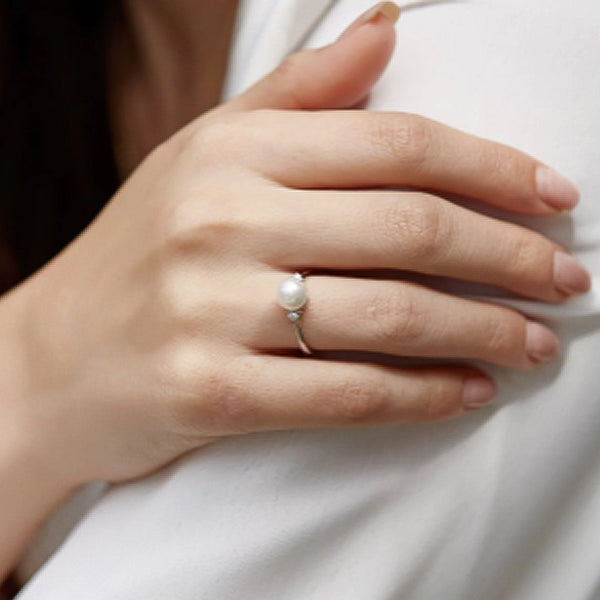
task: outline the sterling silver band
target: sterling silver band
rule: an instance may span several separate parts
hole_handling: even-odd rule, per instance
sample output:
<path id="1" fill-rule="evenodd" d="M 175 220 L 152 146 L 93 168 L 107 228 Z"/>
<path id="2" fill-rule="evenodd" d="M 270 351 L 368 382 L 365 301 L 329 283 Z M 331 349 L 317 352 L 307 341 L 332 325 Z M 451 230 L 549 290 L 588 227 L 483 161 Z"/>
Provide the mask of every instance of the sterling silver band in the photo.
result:
<path id="1" fill-rule="evenodd" d="M 303 353 L 307 355 L 311 355 L 312 351 L 307 344 L 304 337 L 301 327 L 301 321 L 297 321 L 294 325 L 296 337 L 298 345 Z"/>
<path id="2" fill-rule="evenodd" d="M 278 289 L 277 300 L 279 305 L 286 310 L 288 319 L 294 326 L 296 338 L 299 347 L 304 354 L 308 355 L 313 354 L 305 339 L 302 329 L 302 319 L 308 300 L 308 296 L 305 284 L 305 279 L 302 273 L 296 272 L 293 276 L 286 278 L 280 285 Z"/>

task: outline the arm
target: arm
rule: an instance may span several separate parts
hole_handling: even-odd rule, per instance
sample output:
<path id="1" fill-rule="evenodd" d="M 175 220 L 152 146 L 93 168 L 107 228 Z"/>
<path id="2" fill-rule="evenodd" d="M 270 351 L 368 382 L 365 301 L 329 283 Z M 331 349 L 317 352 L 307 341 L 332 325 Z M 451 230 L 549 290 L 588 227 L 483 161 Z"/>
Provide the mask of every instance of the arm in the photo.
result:
<path id="1" fill-rule="evenodd" d="M 3 517 L 0 521 L 0 579 L 4 579 L 15 566 L 25 549 L 28 542 L 45 520 L 49 516 L 68 498 L 71 490 L 63 484 L 43 458 L 37 454 L 35 448 L 25 448 L 16 443 L 7 445 L 3 442 L 0 457 L 0 479 L 2 483 L 0 490 L 0 510 Z M 3 422 L 2 435 L 5 428 Z"/>
<path id="2" fill-rule="evenodd" d="M 25 417 L 26 411 L 21 410 L 25 401 L 23 363 L 21 359 L 21 332 L 18 327 L 22 321 L 22 313 L 25 306 L 23 295 L 25 288 L 21 286 L 0 300 L 0 382 L 1 387 L 0 404 L 0 480 L 0 579 L 1 582 L 15 566 L 32 536 L 45 520 L 77 487 L 68 484 L 51 454 L 44 449 L 41 442 L 42 437 L 29 426 Z"/>

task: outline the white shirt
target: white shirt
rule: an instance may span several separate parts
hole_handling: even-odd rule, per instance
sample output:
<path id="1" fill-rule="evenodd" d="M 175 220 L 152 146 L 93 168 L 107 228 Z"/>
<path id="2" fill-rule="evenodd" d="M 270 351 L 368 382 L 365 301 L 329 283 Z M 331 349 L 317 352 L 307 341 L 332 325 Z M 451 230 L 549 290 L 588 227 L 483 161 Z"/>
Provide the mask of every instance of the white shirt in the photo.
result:
<path id="1" fill-rule="evenodd" d="M 449 422 L 368 429 L 263 433 L 230 439 L 186 457 L 150 478 L 111 489 L 19 596 L 20 600 L 77 598 L 123 600 L 193 599 L 362 600 L 582 600 L 600 597 L 600 179 L 600 2 L 594 0 L 449 0 L 406 9 L 399 23 L 397 48 L 391 64 L 373 92 L 369 108 L 415 112 L 529 152 L 575 180 L 583 199 L 571 218 L 516 218 L 567 245 L 595 276 L 592 293 L 560 307 L 531 302 L 516 305 L 548 321 L 561 338 L 563 358 L 530 374 L 489 367 L 501 391 L 495 406 Z M 298 47 L 327 44 L 370 3 L 362 0 L 248 0 L 242 4 L 226 92 L 237 94 Z"/>

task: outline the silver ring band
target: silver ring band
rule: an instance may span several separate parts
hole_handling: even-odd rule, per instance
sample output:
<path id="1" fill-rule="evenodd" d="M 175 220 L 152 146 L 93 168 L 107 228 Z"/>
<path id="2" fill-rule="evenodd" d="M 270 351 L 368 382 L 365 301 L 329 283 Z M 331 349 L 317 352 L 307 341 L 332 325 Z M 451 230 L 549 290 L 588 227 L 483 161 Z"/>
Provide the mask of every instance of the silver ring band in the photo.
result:
<path id="1" fill-rule="evenodd" d="M 293 276 L 286 278 L 280 285 L 278 289 L 277 298 L 278 303 L 286 312 L 288 318 L 294 326 L 296 338 L 299 347 L 304 354 L 308 355 L 313 354 L 305 339 L 302 329 L 302 319 L 308 300 L 308 296 L 305 284 L 305 278 L 302 273 L 296 272 Z"/>

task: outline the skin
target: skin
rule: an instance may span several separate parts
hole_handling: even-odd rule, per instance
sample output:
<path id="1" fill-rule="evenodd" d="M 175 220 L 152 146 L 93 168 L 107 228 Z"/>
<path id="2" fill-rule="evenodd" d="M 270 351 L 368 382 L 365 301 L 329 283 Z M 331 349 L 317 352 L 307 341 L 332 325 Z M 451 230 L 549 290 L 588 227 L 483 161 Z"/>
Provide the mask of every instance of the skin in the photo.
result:
<path id="1" fill-rule="evenodd" d="M 549 303 L 566 300 L 565 273 L 556 276 L 558 246 L 534 232 L 473 213 L 435 196 L 431 189 L 458 194 L 513 210 L 544 216 L 557 211 L 537 189 L 540 162 L 513 149 L 473 137 L 415 115 L 351 110 L 368 92 L 390 58 L 395 40 L 392 22 L 380 13 L 358 21 L 332 46 L 295 55 L 245 94 L 200 116 L 152 150 L 92 224 L 62 254 L 0 301 L 2 383 L 0 453 L 0 540 L 0 574 L 7 573 L 42 520 L 81 485 L 92 480 L 122 481 L 148 474 L 182 454 L 220 438 L 255 431 L 310 427 L 345 427 L 440 420 L 460 416 L 473 408 L 464 401 L 468 386 L 494 390 L 486 375 L 471 367 L 455 366 L 401 369 L 370 363 L 299 357 L 292 327 L 274 298 L 278 283 L 293 270 L 314 269 L 307 282 L 311 300 L 303 326 L 314 350 L 366 350 L 389 354 L 477 359 L 526 371 L 557 354 L 558 340 L 548 329 L 509 309 L 449 296 L 409 282 L 350 277 L 355 270 L 403 269 L 494 284 Z M 590 284 L 586 273 L 572 266 L 567 278 L 574 291 L 584 292 Z M 555 185 L 553 203 L 575 204 L 564 188 Z M 164 115 L 156 139 L 165 137 L 177 121 Z M 431 191 L 390 191 L 382 186 L 423 188 Z M 157 83 L 148 105 L 157 106 L 161 88 Z M 145 149 L 141 146 L 125 155 L 131 160 Z"/>

